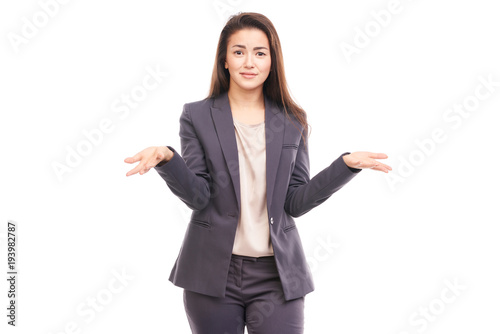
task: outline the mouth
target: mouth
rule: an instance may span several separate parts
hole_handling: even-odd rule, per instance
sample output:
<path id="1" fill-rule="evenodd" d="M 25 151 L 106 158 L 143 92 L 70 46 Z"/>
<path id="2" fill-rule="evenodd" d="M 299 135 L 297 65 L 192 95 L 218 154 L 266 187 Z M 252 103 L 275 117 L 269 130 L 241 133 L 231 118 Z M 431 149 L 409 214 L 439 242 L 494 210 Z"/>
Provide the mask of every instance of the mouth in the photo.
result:
<path id="1" fill-rule="evenodd" d="M 250 79 L 256 77 L 257 75 L 258 74 L 247 72 L 241 72 L 243 73 L 239 73 L 244 77 Z"/>

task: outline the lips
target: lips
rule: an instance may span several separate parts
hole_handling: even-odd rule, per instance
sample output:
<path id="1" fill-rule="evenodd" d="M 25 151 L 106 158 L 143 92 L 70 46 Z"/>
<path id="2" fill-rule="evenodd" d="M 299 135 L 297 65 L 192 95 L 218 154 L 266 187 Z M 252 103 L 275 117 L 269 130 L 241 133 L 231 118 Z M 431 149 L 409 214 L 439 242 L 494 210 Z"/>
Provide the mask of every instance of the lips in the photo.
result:
<path id="1" fill-rule="evenodd" d="M 251 79 L 252 78 L 256 77 L 257 75 L 258 74 L 247 72 L 242 72 L 244 73 L 240 73 L 243 77 Z"/>

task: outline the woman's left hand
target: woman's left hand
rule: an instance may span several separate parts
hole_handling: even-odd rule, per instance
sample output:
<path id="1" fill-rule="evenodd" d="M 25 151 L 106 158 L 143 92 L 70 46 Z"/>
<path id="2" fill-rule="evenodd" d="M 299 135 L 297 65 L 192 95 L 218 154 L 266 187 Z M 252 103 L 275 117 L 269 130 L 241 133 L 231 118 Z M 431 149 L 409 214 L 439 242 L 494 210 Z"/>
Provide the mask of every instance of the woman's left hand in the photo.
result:
<path id="1" fill-rule="evenodd" d="M 387 173 L 393 168 L 380 162 L 374 159 L 385 159 L 389 157 L 383 153 L 361 152 L 354 152 L 343 156 L 343 159 L 347 166 L 352 168 L 363 169 L 368 168 L 380 171 Z"/>

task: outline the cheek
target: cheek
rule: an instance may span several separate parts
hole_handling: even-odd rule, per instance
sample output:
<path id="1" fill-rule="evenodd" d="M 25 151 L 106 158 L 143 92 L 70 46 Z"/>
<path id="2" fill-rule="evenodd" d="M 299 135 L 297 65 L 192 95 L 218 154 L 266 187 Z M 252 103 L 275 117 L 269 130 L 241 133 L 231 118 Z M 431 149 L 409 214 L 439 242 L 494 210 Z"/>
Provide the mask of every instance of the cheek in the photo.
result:
<path id="1" fill-rule="evenodd" d="M 271 68 L 271 61 L 269 60 L 270 61 L 266 61 L 263 65 L 262 70 L 266 72 L 270 72 Z"/>
<path id="2" fill-rule="evenodd" d="M 228 57 L 227 60 L 227 64 L 228 62 L 229 69 L 239 68 L 240 66 L 240 62 L 239 60 L 232 57 Z"/>

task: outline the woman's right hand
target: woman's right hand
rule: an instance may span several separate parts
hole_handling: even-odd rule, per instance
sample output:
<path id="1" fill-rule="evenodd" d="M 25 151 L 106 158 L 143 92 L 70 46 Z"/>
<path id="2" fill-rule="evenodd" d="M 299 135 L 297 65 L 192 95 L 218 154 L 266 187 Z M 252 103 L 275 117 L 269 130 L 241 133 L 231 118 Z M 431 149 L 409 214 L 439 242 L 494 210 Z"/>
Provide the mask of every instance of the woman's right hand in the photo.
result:
<path id="1" fill-rule="evenodd" d="M 146 173 L 151 169 L 163 161 L 167 162 L 173 157 L 174 153 L 168 147 L 164 146 L 152 146 L 154 147 L 149 147 L 143 150 L 132 157 L 128 157 L 123 161 L 130 164 L 140 161 L 140 163 L 133 169 L 128 172 L 125 176 L 129 176 L 139 172 L 141 176 Z"/>

